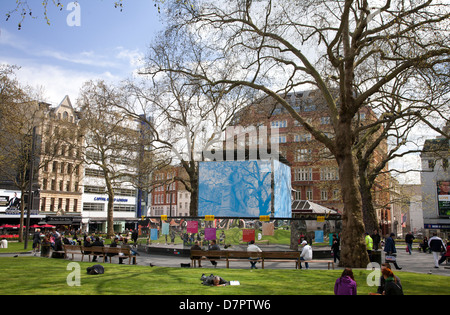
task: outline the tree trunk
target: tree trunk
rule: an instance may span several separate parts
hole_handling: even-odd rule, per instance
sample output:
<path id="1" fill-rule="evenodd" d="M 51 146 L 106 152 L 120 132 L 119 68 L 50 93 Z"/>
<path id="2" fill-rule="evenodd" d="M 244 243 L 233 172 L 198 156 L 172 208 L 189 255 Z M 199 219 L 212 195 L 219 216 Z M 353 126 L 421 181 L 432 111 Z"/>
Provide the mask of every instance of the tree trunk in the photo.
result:
<path id="1" fill-rule="evenodd" d="M 360 191 L 362 199 L 362 204 L 363 220 L 366 232 L 373 233 L 371 232 L 378 228 L 378 220 L 375 209 L 373 205 L 373 198 L 370 186 L 365 177 L 361 177 L 360 173 L 359 183 L 360 181 Z"/>
<path id="2" fill-rule="evenodd" d="M 190 198 L 190 216 L 194 217 L 198 216 L 198 183 L 197 186 L 192 186 L 191 194 Z M 192 182 L 191 180 L 191 184 L 195 184 L 196 181 Z"/>
<path id="3" fill-rule="evenodd" d="M 342 219 L 343 223 L 343 227 L 341 235 L 341 247 L 340 266 L 356 268 L 365 268 L 369 261 L 364 239 L 364 225 L 362 215 L 362 211 L 360 191 L 357 186 L 356 165 L 352 152 L 352 141 L 351 119 L 342 119 L 336 134 L 337 151 L 336 158 L 339 167 L 341 188 L 344 207 Z"/>
<path id="4" fill-rule="evenodd" d="M 107 237 L 111 239 L 114 235 L 114 191 L 111 182 L 108 180 L 106 180 L 107 193 L 108 197 L 107 212 Z"/>
<path id="5" fill-rule="evenodd" d="M 299 220 L 292 220 L 290 226 L 291 232 L 290 245 L 290 249 L 293 250 L 298 251 L 299 230 L 299 226 L 300 226 Z"/>
<path id="6" fill-rule="evenodd" d="M 362 200 L 362 204 L 363 220 L 365 227 L 365 231 L 371 233 L 376 229 L 378 229 L 378 220 L 377 216 L 376 211 L 373 205 L 373 198 L 371 189 L 373 185 L 373 181 L 372 183 L 367 176 L 368 162 L 362 158 L 362 153 L 359 151 L 357 152 L 358 164 L 359 188 Z"/>

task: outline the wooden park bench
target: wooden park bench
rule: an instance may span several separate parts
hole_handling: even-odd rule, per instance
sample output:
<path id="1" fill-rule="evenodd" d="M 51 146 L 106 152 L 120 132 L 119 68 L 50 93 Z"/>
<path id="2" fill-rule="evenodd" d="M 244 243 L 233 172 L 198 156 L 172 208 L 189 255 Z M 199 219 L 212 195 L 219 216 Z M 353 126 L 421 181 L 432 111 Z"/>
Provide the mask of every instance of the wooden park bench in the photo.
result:
<path id="1" fill-rule="evenodd" d="M 82 261 L 84 256 L 82 250 L 82 246 L 78 245 L 63 245 L 65 256 L 66 260 L 67 259 L 69 254 L 73 255 L 72 256 L 72 260 L 74 259 L 74 255 L 77 254 L 82 255 Z"/>
<path id="2" fill-rule="evenodd" d="M 89 257 L 89 261 L 91 261 L 91 256 L 95 256 L 102 257 L 104 261 L 105 259 L 104 247 L 100 246 L 90 246 L 88 247 L 82 246 L 82 250 L 83 256 L 86 255 Z M 83 261 L 83 257 L 82 259 Z"/>
<path id="3" fill-rule="evenodd" d="M 132 254 L 131 249 L 127 247 L 103 247 L 103 253 L 105 254 L 104 259 L 105 261 L 105 257 L 109 257 L 109 262 L 112 263 L 112 257 L 116 256 L 123 259 L 128 258 L 129 260 L 129 264 L 131 264 L 131 259 L 137 256 Z"/>
<path id="4" fill-rule="evenodd" d="M 266 252 L 262 252 L 262 269 L 264 269 L 264 263 L 267 262 L 294 262 L 295 266 L 295 270 L 299 268 L 299 263 L 300 253 L 296 251 L 286 251 L 282 252 L 278 251 L 274 251 L 272 252 L 268 251 Z"/>
<path id="5" fill-rule="evenodd" d="M 287 262 L 294 263 L 296 269 L 300 268 L 300 252 L 294 251 L 267 251 L 259 252 L 237 251 L 217 251 L 191 250 L 191 266 L 196 268 L 196 260 L 219 260 L 226 261 L 226 267 L 229 268 L 229 263 L 233 261 L 244 261 L 253 258 L 257 258 L 257 261 L 262 263 L 262 270 L 265 266 L 265 262 Z M 334 264 L 333 260 L 306 260 L 301 262 L 316 263 L 328 263 L 328 268 L 329 270 L 331 265 L 334 270 Z"/>
<path id="6" fill-rule="evenodd" d="M 218 250 L 205 251 L 203 250 L 191 250 L 191 266 L 196 268 L 196 264 L 197 260 L 201 260 L 220 261 L 227 261 L 228 259 L 228 252 L 230 251 Z"/>
<path id="7" fill-rule="evenodd" d="M 299 261 L 302 263 L 327 263 L 328 265 L 328 269 L 330 269 L 330 265 L 334 271 L 335 267 L 335 264 L 333 260 L 316 259 L 315 260 L 311 260 Z"/>

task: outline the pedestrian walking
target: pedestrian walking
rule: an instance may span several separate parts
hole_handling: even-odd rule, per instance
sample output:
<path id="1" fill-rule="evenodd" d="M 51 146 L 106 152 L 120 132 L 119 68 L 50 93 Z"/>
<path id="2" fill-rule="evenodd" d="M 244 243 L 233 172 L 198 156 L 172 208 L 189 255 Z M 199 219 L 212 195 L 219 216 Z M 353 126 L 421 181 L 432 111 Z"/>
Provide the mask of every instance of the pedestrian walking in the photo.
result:
<path id="1" fill-rule="evenodd" d="M 331 249 L 333 254 L 334 262 L 335 263 L 337 263 L 337 260 L 340 260 L 340 241 L 337 235 L 335 234 L 333 234 L 332 244 Z"/>
<path id="2" fill-rule="evenodd" d="M 412 233 L 413 232 L 410 232 L 406 234 L 405 238 L 405 242 L 407 246 L 407 250 L 411 256 L 412 252 L 412 249 L 413 241 L 415 238 Z"/>
<path id="3" fill-rule="evenodd" d="M 433 256 L 435 264 L 435 268 L 439 268 L 440 253 L 446 251 L 446 246 L 441 238 L 437 236 L 437 233 L 434 233 L 432 237 L 430 238 L 429 243 L 430 250 L 432 251 Z"/>
<path id="4" fill-rule="evenodd" d="M 401 270 L 402 268 L 398 266 L 396 259 L 397 252 L 396 249 L 394 238 L 395 234 L 391 233 L 389 237 L 386 239 L 385 244 L 384 250 L 386 254 L 386 262 L 391 263 L 394 265 L 397 270 Z"/>

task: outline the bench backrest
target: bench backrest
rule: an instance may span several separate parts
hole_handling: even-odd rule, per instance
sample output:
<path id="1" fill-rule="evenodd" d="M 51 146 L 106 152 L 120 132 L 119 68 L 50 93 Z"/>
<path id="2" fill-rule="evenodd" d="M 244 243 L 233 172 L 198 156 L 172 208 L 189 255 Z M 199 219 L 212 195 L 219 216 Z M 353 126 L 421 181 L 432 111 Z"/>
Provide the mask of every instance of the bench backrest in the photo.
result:
<path id="1" fill-rule="evenodd" d="M 83 246 L 83 251 L 89 252 L 102 253 L 103 253 L 103 248 L 105 247 L 99 246 L 93 246 L 87 247 Z"/>
<path id="2" fill-rule="evenodd" d="M 262 252 L 257 252 L 239 251 L 229 251 L 228 254 L 228 258 L 248 258 L 252 257 L 253 258 L 262 257 Z"/>
<path id="3" fill-rule="evenodd" d="M 220 251 L 212 250 L 214 251 L 195 250 L 191 250 L 191 257 L 198 257 L 202 256 L 211 257 L 217 257 L 240 258 L 247 258 L 254 257 L 280 259 L 299 259 L 300 256 L 300 252 L 291 251 L 281 252 L 259 252 L 237 251 Z"/>
<path id="4" fill-rule="evenodd" d="M 63 245 L 64 250 L 67 251 L 81 251 L 81 246 L 79 245 Z"/>
<path id="5" fill-rule="evenodd" d="M 126 255 L 130 254 L 130 249 L 126 247 L 103 247 L 103 251 L 106 253 L 108 253 L 117 254 L 122 253 Z"/>
<path id="6" fill-rule="evenodd" d="M 263 252 L 263 257 L 265 258 L 269 258 L 290 259 L 299 259 L 301 253 L 292 251 L 293 252 Z"/>
<path id="7" fill-rule="evenodd" d="M 191 257 L 203 256 L 212 257 L 227 257 L 227 255 L 228 251 L 216 250 L 207 251 L 203 250 L 191 250 Z"/>

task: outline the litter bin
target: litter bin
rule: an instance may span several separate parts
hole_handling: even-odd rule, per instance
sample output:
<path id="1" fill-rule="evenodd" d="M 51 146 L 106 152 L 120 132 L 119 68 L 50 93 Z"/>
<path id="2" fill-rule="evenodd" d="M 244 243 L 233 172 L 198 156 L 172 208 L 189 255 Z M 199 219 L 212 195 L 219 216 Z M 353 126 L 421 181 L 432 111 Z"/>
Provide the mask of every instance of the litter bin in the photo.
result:
<path id="1" fill-rule="evenodd" d="M 50 257 L 50 248 L 51 248 L 50 244 L 41 244 L 41 257 Z"/>
<path id="2" fill-rule="evenodd" d="M 371 254 L 372 258 L 371 262 L 378 263 L 381 267 L 382 259 L 382 254 L 381 250 L 372 250 Z"/>

